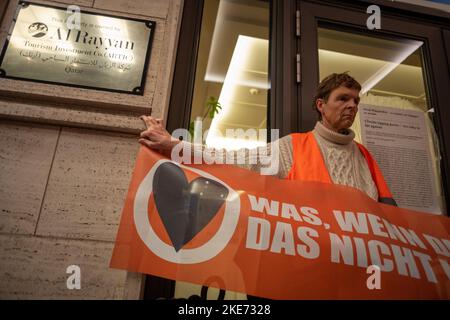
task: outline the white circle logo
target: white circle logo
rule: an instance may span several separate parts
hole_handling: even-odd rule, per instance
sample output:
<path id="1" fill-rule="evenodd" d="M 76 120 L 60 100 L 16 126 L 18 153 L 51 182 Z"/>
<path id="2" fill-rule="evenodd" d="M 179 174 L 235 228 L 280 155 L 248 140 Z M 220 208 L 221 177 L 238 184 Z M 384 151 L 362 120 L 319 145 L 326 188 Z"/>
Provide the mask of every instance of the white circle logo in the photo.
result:
<path id="1" fill-rule="evenodd" d="M 232 238 L 238 223 L 240 210 L 240 199 L 238 193 L 231 188 L 225 183 L 214 176 L 198 169 L 190 168 L 172 161 L 163 159 L 155 163 L 155 164 L 142 181 L 137 190 L 134 202 L 134 221 L 139 237 L 152 252 L 161 258 L 167 261 L 180 264 L 191 264 L 203 262 L 212 259 L 224 249 Z M 216 234 L 207 242 L 198 248 L 190 249 L 181 249 L 177 252 L 174 247 L 165 243 L 158 237 L 150 223 L 147 210 L 153 186 L 153 180 L 155 173 L 159 166 L 167 162 L 169 162 L 204 177 L 215 181 L 227 188 L 229 192 L 225 202 L 225 208 L 224 217 L 221 225 Z"/>

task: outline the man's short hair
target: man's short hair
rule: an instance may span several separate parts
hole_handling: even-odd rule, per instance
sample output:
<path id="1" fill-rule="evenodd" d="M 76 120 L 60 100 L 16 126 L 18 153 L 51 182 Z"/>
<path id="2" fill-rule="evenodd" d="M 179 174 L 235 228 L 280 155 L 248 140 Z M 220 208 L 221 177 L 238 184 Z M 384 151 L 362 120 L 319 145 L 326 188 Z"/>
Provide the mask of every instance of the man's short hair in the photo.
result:
<path id="1" fill-rule="evenodd" d="M 334 73 L 324 78 L 320 83 L 316 91 L 316 94 L 313 100 L 313 109 L 316 110 L 319 116 L 319 120 L 321 120 L 322 116 L 319 110 L 317 109 L 316 104 L 317 99 L 323 99 L 326 103 L 332 91 L 341 86 L 344 86 L 351 89 L 355 89 L 359 91 L 361 90 L 361 86 L 358 81 L 357 81 L 352 77 L 345 72 L 343 73 Z"/>

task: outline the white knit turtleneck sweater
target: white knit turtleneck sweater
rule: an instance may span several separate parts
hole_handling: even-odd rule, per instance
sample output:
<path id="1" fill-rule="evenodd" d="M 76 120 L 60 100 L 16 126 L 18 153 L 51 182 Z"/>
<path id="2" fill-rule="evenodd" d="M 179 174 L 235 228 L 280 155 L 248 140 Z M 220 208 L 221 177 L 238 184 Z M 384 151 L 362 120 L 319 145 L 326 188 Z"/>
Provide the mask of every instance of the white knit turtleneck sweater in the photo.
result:
<path id="1" fill-rule="evenodd" d="M 372 198 L 378 201 L 378 192 L 375 184 L 372 178 L 367 162 L 354 141 L 355 133 L 350 129 L 347 130 L 349 134 L 343 134 L 332 131 L 328 129 L 318 121 L 313 131 L 312 131 L 320 148 L 324 161 L 333 183 L 357 188 Z M 288 135 L 278 140 L 279 146 L 279 170 L 277 176 L 280 178 L 286 178 L 293 164 L 293 155 L 292 138 Z M 260 162 L 258 157 L 255 157 L 256 153 L 250 153 L 247 148 L 245 151 L 245 163 L 238 166 L 259 172 L 264 165 Z M 208 148 L 208 154 L 215 159 L 222 158 L 225 164 L 226 152 Z M 261 147 L 259 154 L 271 155 L 271 145 L 269 144 L 265 147 Z M 205 151 L 206 147 L 202 146 L 199 148 L 189 148 L 193 153 Z"/>
<path id="2" fill-rule="evenodd" d="M 347 134 L 338 133 L 328 129 L 318 121 L 313 131 L 313 133 L 319 146 L 327 168 L 333 183 L 343 185 L 354 187 L 364 192 L 374 199 L 378 201 L 378 192 L 375 184 L 373 180 L 366 160 L 354 141 L 355 133 L 350 129 L 347 130 Z"/>

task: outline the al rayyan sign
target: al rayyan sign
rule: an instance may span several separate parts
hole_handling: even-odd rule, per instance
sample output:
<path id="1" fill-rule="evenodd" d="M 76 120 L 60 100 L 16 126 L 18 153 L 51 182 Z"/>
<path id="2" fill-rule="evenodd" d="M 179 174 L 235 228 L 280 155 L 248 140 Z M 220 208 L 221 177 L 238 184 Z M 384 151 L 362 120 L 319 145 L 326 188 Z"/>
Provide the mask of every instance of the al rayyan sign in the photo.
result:
<path id="1" fill-rule="evenodd" d="M 53 83 L 88 88 L 143 95 L 146 74 L 155 25 L 153 21 L 114 17 L 95 13 L 80 12 L 79 25 L 74 28 L 67 22 L 72 13 L 60 8 L 25 2 L 21 2 L 16 13 L 15 23 L 11 28 L 0 58 L 0 76 L 13 79 L 37 81 L 47 83 Z"/>

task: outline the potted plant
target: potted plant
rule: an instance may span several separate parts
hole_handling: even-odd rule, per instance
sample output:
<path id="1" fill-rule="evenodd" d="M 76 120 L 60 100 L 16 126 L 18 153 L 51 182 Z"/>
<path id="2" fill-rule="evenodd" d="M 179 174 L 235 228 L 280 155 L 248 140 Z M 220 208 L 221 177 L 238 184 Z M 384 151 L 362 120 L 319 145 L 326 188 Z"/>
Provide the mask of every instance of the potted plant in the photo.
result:
<path id="1" fill-rule="evenodd" d="M 202 118 L 198 117 L 197 116 L 197 120 L 201 120 L 202 124 L 206 117 L 208 117 L 212 120 L 216 114 L 218 114 L 222 108 L 221 104 L 220 103 L 216 97 L 212 96 L 210 96 L 206 102 L 206 109 L 204 114 Z M 195 126 L 195 121 L 191 121 L 189 126 L 189 130 L 192 140 L 194 140 Z"/>

